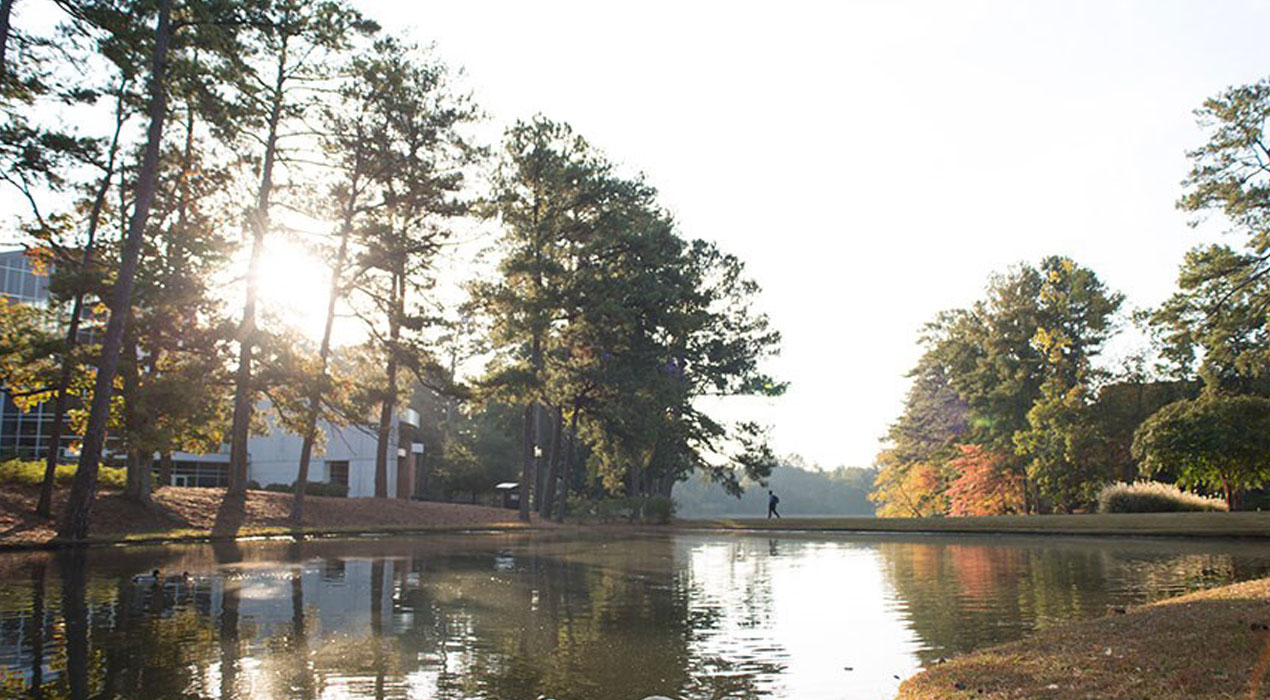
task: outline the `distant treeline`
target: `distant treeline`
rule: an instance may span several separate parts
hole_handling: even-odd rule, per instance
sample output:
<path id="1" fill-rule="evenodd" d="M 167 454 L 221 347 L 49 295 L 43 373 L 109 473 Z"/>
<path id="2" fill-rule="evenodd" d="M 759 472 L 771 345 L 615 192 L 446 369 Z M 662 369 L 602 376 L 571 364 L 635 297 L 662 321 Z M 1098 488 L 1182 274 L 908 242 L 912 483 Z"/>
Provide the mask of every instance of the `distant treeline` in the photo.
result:
<path id="1" fill-rule="evenodd" d="M 783 515 L 812 516 L 873 516 L 875 508 L 868 498 L 877 472 L 870 468 L 842 467 L 829 471 L 803 467 L 783 462 L 771 472 L 767 488 L 755 482 L 747 482 L 739 499 L 731 495 L 720 485 L 696 476 L 676 486 L 674 493 L 678 517 L 690 518 L 739 517 L 762 517 L 766 515 L 768 489 L 774 491 L 780 497 L 779 512 Z"/>

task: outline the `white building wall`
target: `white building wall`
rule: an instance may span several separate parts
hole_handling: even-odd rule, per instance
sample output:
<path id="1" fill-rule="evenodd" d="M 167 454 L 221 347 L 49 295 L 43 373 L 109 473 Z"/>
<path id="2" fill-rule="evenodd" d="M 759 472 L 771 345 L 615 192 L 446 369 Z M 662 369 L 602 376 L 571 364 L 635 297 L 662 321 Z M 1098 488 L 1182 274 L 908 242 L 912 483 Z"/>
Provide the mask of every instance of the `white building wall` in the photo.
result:
<path id="1" fill-rule="evenodd" d="M 314 454 L 310 463 L 309 481 L 318 482 L 329 481 L 328 461 L 347 461 L 349 465 L 348 475 L 349 497 L 374 497 L 376 436 L 370 427 L 335 427 L 321 422 L 318 427 L 326 436 L 326 448 L 323 454 Z M 276 426 L 270 435 L 252 437 L 248 442 L 249 478 L 264 486 L 275 483 L 290 484 L 297 479 L 302 437 L 284 432 Z M 388 493 L 390 497 L 396 494 L 397 429 L 390 432 L 389 445 Z"/>

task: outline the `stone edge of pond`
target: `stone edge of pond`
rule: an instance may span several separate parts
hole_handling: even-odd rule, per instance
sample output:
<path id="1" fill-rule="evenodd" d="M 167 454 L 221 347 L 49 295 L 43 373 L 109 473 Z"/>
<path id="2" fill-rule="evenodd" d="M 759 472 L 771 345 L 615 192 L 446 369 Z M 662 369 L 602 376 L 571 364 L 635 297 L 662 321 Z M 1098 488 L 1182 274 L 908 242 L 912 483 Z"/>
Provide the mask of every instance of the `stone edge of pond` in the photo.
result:
<path id="1" fill-rule="evenodd" d="M 1179 700 L 1196 698 L 1260 697 L 1270 657 L 1270 577 L 1195 592 L 1135 607 L 1110 609 L 1106 617 L 1042 629 L 1019 641 L 976 650 L 922 670 L 902 683 L 894 700 L 999 700 L 1022 698 L 1061 700 L 1069 698 L 1150 698 L 1154 700 Z"/>
<path id="2" fill-rule="evenodd" d="M 1027 516 L 995 516 L 952 518 L 870 518 L 866 517 L 761 519 L 727 518 L 676 521 L 675 527 L 682 530 L 753 532 L 829 532 L 874 533 L 1093 536 L 1243 539 L 1270 539 L 1270 512 L 1241 512 L 1237 513 L 1173 513 L 1095 514 Z"/>
<path id="3" fill-rule="evenodd" d="M 271 527 L 245 529 L 233 535 L 215 534 L 203 531 L 194 531 L 187 533 L 145 533 L 123 534 L 72 540 L 57 538 L 41 541 L 0 542 L 0 552 L 46 551 L 82 547 L 100 547 L 169 544 L 189 544 L 276 539 L 306 540 L 351 537 L 399 536 L 432 534 L 509 532 L 558 529 L 558 526 L 534 523 L 526 524 L 512 523 L 387 527 L 383 526 L 340 528 L 301 528 Z"/>

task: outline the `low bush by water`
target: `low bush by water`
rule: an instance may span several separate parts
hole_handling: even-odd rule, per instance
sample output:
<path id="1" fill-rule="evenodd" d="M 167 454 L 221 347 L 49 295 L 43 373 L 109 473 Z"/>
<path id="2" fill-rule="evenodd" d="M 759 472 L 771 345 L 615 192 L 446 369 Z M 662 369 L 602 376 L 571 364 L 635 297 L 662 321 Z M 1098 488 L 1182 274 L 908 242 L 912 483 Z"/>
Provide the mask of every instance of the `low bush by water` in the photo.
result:
<path id="1" fill-rule="evenodd" d="M 319 482 L 305 482 L 305 494 L 313 496 L 336 497 L 343 498 L 348 496 L 349 489 L 347 485 Z M 263 490 L 274 492 L 293 493 L 295 488 L 294 484 L 271 483 L 265 486 Z"/>
<path id="2" fill-rule="evenodd" d="M 1143 481 L 1134 483 L 1117 483 L 1108 485 L 1101 490 L 1098 497 L 1098 510 L 1102 513 L 1192 512 L 1197 511 L 1228 511 L 1227 504 L 1220 499 L 1206 497 L 1184 491 L 1174 485 L 1151 481 Z"/>
<path id="3" fill-rule="evenodd" d="M 640 522 L 650 524 L 668 524 L 675 513 L 676 505 L 671 498 L 663 496 L 651 496 L 649 497 L 591 499 L 573 497 L 569 498 L 569 514 L 571 518 L 586 522 L 616 522 L 621 521 Z"/>
<path id="4" fill-rule="evenodd" d="M 38 486 L 43 482 L 45 462 L 13 459 L 0 463 L 0 484 Z M 126 478 L 126 470 L 122 468 L 114 468 L 102 466 L 99 470 L 99 484 L 103 486 L 123 488 Z M 73 464 L 61 464 L 56 467 L 54 481 L 57 486 L 69 485 L 78 467 Z"/>

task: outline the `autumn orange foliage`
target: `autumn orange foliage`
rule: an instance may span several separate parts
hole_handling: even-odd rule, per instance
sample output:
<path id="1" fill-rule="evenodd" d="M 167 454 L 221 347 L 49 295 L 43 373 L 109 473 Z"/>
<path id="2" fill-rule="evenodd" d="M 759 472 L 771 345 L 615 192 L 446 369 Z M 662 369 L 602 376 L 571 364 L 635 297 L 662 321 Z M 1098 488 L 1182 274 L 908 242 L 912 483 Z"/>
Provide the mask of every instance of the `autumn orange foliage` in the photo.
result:
<path id="1" fill-rule="evenodd" d="M 1020 474 L 1009 467 L 1007 455 L 989 450 L 979 445 L 957 445 L 962 455 L 948 463 L 949 468 L 959 476 L 951 482 L 946 492 L 949 503 L 949 516 L 973 516 L 996 515 L 1023 512 L 1024 506 L 1023 478 Z"/>

